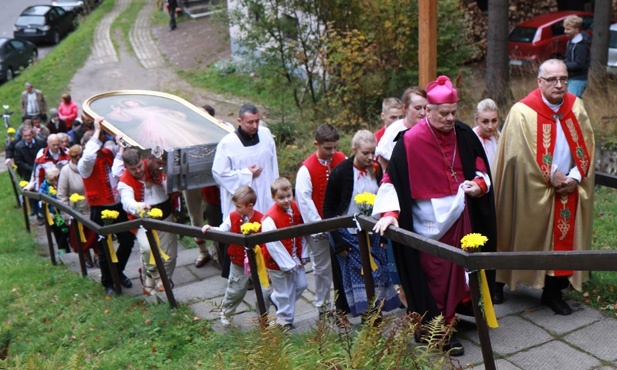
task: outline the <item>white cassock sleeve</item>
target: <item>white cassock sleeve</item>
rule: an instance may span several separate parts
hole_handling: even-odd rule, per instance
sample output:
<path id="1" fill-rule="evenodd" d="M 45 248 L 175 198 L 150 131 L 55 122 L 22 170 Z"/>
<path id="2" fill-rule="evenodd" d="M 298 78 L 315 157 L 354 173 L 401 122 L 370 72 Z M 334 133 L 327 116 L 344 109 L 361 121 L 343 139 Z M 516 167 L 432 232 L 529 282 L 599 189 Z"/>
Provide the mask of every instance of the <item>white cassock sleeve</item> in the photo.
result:
<path id="1" fill-rule="evenodd" d="M 381 217 L 381 214 L 392 211 L 400 212 L 400 206 L 397 193 L 392 183 L 382 183 L 378 190 L 373 208 L 372 216 L 377 218 Z"/>

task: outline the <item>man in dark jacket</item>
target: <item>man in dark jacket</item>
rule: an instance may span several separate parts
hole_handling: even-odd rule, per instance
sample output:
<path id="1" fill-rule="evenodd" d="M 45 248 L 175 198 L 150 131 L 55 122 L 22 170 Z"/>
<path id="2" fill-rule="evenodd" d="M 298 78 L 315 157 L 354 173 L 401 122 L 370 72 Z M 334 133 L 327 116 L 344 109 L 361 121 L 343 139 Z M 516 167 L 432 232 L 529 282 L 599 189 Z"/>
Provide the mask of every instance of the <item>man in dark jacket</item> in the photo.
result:
<path id="1" fill-rule="evenodd" d="M 30 180 L 34 164 L 38 151 L 46 146 L 44 142 L 39 139 L 34 137 L 33 129 L 32 126 L 23 125 L 20 130 L 22 140 L 15 145 L 14 154 L 14 160 L 17 167 L 17 171 L 21 178 L 28 181 Z"/>
<path id="2" fill-rule="evenodd" d="M 581 98 L 584 91 L 587 85 L 588 71 L 590 63 L 590 54 L 591 38 L 589 34 L 585 32 L 581 32 L 582 28 L 582 18 L 575 15 L 566 17 L 564 21 L 564 32 L 569 38 L 566 48 L 565 60 L 564 61 L 566 65 L 569 79 L 567 91 Z"/>

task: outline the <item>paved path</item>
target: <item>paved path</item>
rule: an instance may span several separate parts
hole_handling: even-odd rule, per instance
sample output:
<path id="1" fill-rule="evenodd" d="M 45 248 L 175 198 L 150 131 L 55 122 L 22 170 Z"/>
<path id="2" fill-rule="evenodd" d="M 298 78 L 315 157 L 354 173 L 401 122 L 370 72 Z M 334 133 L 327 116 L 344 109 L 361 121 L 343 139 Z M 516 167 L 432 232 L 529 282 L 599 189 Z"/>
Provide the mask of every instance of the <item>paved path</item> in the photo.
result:
<path id="1" fill-rule="evenodd" d="M 617 369 L 617 353 L 616 346 L 617 320 L 607 317 L 601 312 L 578 302 L 570 302 L 575 312 L 570 317 L 555 316 L 550 309 L 539 305 L 540 291 L 522 287 L 515 292 L 505 292 L 506 303 L 495 307 L 500 327 L 489 332 L 499 369 Z M 189 92 L 195 103 L 225 104 L 224 99 L 218 100 L 207 92 L 195 90 L 179 79 L 171 69 L 166 66 L 151 37 L 148 19 L 151 5 L 141 11 L 129 38 L 135 54 L 128 52 L 128 46 L 118 39 L 119 53 L 114 57 L 107 41 L 111 39 L 109 26 L 115 17 L 128 6 L 130 0 L 121 0 L 98 28 L 93 53 L 85 67 L 76 74 L 72 82 L 71 91 L 76 100 L 81 101 L 97 93 L 121 89 L 149 89 L 169 92 L 178 91 Z M 213 262 L 200 269 L 193 267 L 193 261 L 197 254 L 197 249 L 185 249 L 181 247 L 173 280 L 177 284 L 174 293 L 177 300 L 186 304 L 203 320 L 212 320 L 214 330 L 223 331 L 218 321 L 217 307 L 221 302 L 226 283 L 220 276 L 220 272 Z M 316 312 L 311 303 L 314 296 L 312 290 L 313 285 L 312 272 L 308 270 L 309 287 L 299 303 L 296 314 L 296 332 L 309 330 L 316 320 Z M 473 368 L 482 369 L 482 358 L 477 335 L 473 329 L 461 330 L 460 334 L 466 350 L 466 355 L 458 359 L 463 366 L 470 363 Z M 249 292 L 233 322 L 242 327 L 253 327 L 256 317 L 254 292 Z M 126 294 L 137 296 L 142 293 L 138 278 L 139 254 L 136 246 L 125 272 L 134 282 L 133 288 L 125 290 Z M 61 260 L 71 269 L 78 271 L 77 255 L 72 253 L 61 256 Z M 90 269 L 89 274 L 95 281 L 100 279 L 99 269 Z M 464 323 L 470 323 L 472 318 L 462 317 Z M 157 299 L 165 301 L 164 295 L 159 295 Z M 359 319 L 352 319 L 355 324 L 359 324 Z M 38 234 L 44 236 L 39 227 Z"/>

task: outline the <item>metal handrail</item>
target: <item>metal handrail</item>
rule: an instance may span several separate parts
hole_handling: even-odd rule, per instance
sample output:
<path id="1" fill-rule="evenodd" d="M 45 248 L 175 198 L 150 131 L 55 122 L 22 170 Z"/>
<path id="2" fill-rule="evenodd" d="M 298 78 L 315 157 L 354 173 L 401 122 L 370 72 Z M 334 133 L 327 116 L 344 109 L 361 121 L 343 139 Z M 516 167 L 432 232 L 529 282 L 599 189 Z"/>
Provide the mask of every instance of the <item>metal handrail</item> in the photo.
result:
<path id="1" fill-rule="evenodd" d="M 485 368 L 496 369 L 487 327 L 479 307 L 480 292 L 477 280 L 477 272 L 481 269 L 526 270 L 546 270 L 617 271 L 617 251 L 561 251 L 468 253 L 460 249 L 422 236 L 399 227 L 389 227 L 383 235 L 403 245 L 457 264 L 470 271 L 470 288 L 477 327 L 481 344 Z M 358 233 L 362 254 L 368 254 L 370 246 L 362 238 L 373 229 L 376 219 L 362 215 L 344 216 L 257 234 L 243 235 L 210 229 L 204 235 L 200 228 L 191 226 L 150 219 L 139 219 L 102 227 L 85 217 L 75 210 L 46 195 L 23 191 L 14 187 L 15 191 L 19 191 L 24 197 L 39 199 L 58 208 L 101 236 L 135 229 L 141 226 L 148 230 L 148 236 L 158 269 L 166 289 L 168 300 L 171 307 L 177 307 L 158 249 L 155 245 L 150 230 L 157 230 L 221 242 L 245 246 L 251 267 L 252 281 L 258 281 L 255 257 L 251 246 L 300 236 L 304 236 L 355 226 L 357 221 L 363 232 Z M 596 172 L 596 185 L 617 188 L 617 176 Z M 256 291 L 262 326 L 265 325 L 265 304 L 260 287 L 256 283 Z M 367 297 L 374 297 L 374 292 L 371 274 L 365 274 Z M 364 271 L 370 271 L 367 258 L 362 258 Z M 14 182 L 17 178 L 12 169 L 8 168 Z M 25 215 L 26 227 L 30 226 Z M 22 205 L 25 214 L 25 199 Z M 50 251 L 53 259 L 53 247 Z M 110 267 L 115 270 L 113 262 Z M 51 238 L 49 231 L 46 235 Z"/>

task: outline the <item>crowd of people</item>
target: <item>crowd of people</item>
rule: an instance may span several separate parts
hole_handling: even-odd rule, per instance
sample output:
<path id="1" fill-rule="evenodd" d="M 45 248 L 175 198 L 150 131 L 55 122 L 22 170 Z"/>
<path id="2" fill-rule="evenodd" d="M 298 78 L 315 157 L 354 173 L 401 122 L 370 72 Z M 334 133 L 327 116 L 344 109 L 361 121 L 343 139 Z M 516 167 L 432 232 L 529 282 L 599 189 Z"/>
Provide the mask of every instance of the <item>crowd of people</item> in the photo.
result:
<path id="1" fill-rule="evenodd" d="M 252 284 L 261 284 L 267 303 L 276 309 L 276 325 L 292 329 L 296 302 L 308 286 L 304 264 L 313 263 L 315 306 L 321 319 L 333 314 L 339 326 L 350 327 L 348 315 L 366 317 L 372 308 L 365 291 L 357 228 L 353 227 L 266 243 L 256 248 L 258 259 L 263 260 L 259 281 L 250 281 L 245 246 L 214 244 L 210 250 L 206 247 L 209 229 L 242 234 L 273 230 L 339 216 L 367 213 L 358 198 L 366 194 L 376 196 L 369 213 L 378 220 L 368 241 L 377 305 L 384 312 L 403 307 L 422 316 L 425 323 L 441 315 L 447 323 L 456 323 L 457 313 L 469 313 L 470 294 L 464 267 L 382 237 L 392 224 L 460 249 L 463 236 L 475 232 L 489 238 L 482 251 L 558 250 L 565 251 L 590 247 L 594 176 L 594 138 L 582 99 L 568 92 L 568 64 L 551 58 L 538 68 L 537 88 L 511 108 L 504 124 L 496 103 L 489 98 L 478 102 L 473 127 L 457 120 L 459 94 L 448 77 L 442 75 L 425 87 L 408 87 L 400 98 L 384 98 L 382 112 L 383 126 L 375 133 L 362 129 L 352 137 L 350 158 L 338 150 L 339 134 L 331 124 L 318 125 L 314 134 L 315 151 L 299 165 L 294 188 L 289 180 L 279 176 L 275 139 L 255 106 L 247 103 L 240 108 L 236 127 L 218 143 L 211 171 L 217 186 L 183 192 L 193 225 L 201 227 L 205 237 L 194 239 L 200 248 L 194 265 L 199 268 L 215 258 L 228 282 L 220 313 L 221 324 L 230 326 L 234 313 Z M 168 194 L 165 180 L 166 152 L 153 152 L 142 158 L 137 150 L 120 146 L 100 128 L 102 119 L 77 121 L 77 108 L 67 93 L 58 108 L 47 111 L 43 94 L 28 84 L 22 98 L 23 124 L 6 160 L 14 162 L 21 177 L 29 182 L 23 189 L 47 193 L 87 215 L 99 225 L 125 221 L 161 210 L 160 219 L 173 222 L 176 201 L 181 194 Z M 95 253 L 88 267 L 99 266 L 107 295 L 115 294 L 108 264 L 115 263 L 124 287 L 133 285 L 123 272 L 136 240 L 140 250 L 143 293 L 149 295 L 165 291 L 153 259 L 144 229 L 116 234 L 119 247 L 112 251 L 104 238 L 86 231 L 84 247 Z M 581 271 L 486 271 L 493 303 L 503 303 L 505 284 L 513 291 L 520 282 L 543 290 L 541 302 L 561 316 L 573 312 L 563 299 L 562 290 L 570 285 L 578 291 L 588 275 Z M 158 238 L 166 274 L 172 279 L 177 255 L 177 236 L 159 231 Z M 59 221 L 52 226 L 59 247 L 69 251 L 68 227 Z M 453 355 L 463 355 L 463 345 L 454 335 L 445 347 Z M 47 126 L 35 122 L 45 111 L 50 114 Z M 106 221 L 102 211 L 118 211 L 116 219 Z M 33 216 L 44 219 L 40 209 L 32 203 Z M 85 196 L 85 201 L 69 200 L 73 192 Z M 214 109 L 204 106 L 213 117 Z"/>

